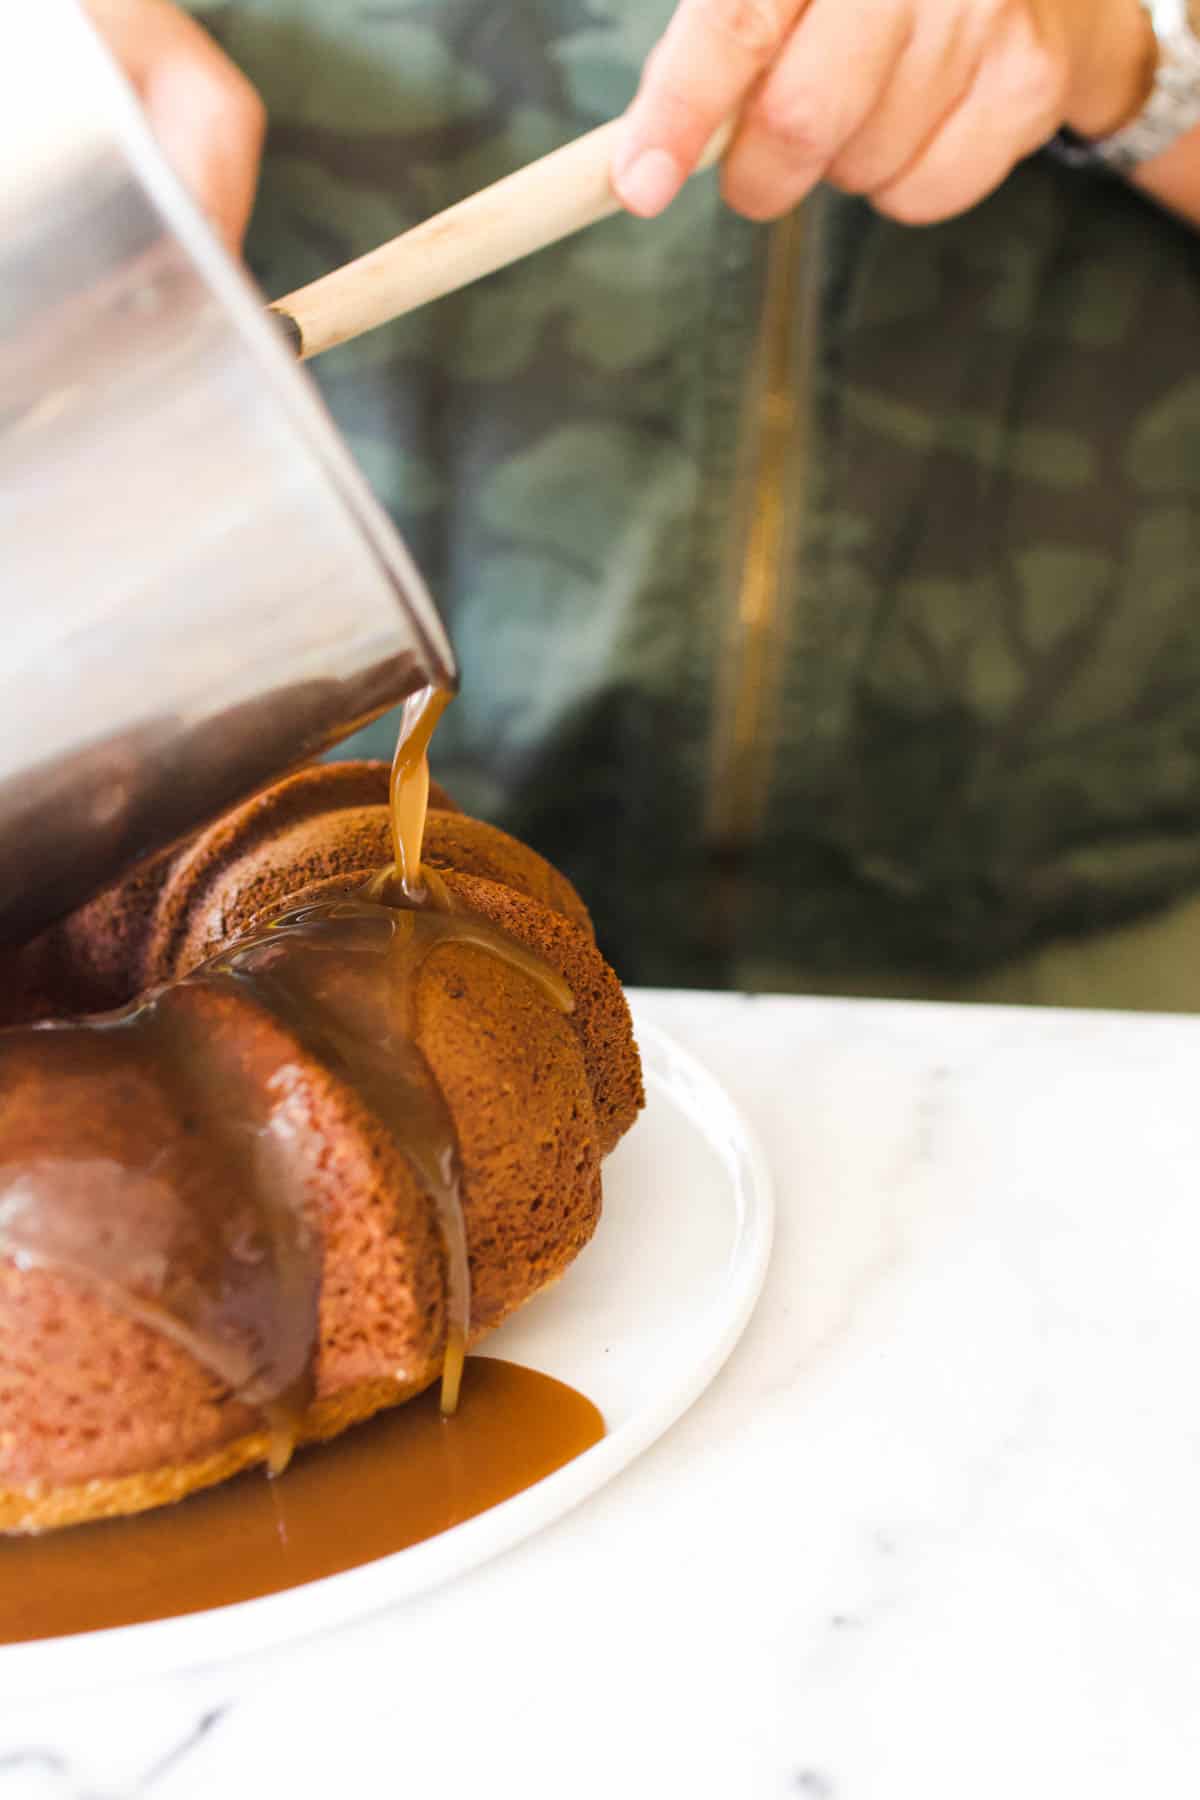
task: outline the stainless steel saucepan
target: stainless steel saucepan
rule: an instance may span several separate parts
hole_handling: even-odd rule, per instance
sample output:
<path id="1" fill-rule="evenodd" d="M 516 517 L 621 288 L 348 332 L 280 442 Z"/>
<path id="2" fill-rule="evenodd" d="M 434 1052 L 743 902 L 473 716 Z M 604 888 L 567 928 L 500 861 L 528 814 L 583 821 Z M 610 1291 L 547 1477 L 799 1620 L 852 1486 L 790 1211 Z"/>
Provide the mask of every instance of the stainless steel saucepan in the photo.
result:
<path id="1" fill-rule="evenodd" d="M 0 73 L 0 942 L 15 942 L 94 892 L 114 875 L 341 738 L 420 686 L 455 680 L 454 655 L 425 586 L 248 279 L 225 253 L 158 151 L 132 95 L 73 0 L 38 0 L 9 21 Z"/>

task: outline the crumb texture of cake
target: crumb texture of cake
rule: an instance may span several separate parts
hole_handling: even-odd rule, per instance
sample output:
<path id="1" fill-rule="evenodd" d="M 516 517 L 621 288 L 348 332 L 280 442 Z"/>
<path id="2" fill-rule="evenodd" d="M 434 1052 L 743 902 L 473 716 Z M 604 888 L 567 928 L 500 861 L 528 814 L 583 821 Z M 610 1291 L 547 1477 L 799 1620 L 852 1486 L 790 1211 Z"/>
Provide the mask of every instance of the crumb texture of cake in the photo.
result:
<path id="1" fill-rule="evenodd" d="M 470 1344 L 561 1275 L 593 1234 L 600 1210 L 600 1162 L 634 1121 L 644 1095 L 626 999 L 571 883 L 533 852 L 432 792 L 422 862 L 442 882 L 446 909 L 432 920 L 362 903 L 363 887 L 390 857 L 387 767 L 377 763 L 313 767 L 276 785 L 0 962 L 0 1350 L 0 1532 L 39 1531 L 158 1506 L 273 1457 L 283 1405 L 291 1444 L 325 1438 L 424 1389 L 441 1374 L 453 1315 L 453 1243 L 436 1197 L 449 1157 L 468 1270 Z M 574 1005 L 554 1003 L 564 981 Z"/>

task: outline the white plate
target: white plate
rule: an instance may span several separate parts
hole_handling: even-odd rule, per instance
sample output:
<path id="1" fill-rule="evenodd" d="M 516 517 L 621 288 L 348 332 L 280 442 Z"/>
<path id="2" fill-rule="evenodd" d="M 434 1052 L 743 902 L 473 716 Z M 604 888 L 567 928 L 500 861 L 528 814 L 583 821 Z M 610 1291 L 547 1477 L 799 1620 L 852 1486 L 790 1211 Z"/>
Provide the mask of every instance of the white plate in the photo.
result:
<path id="1" fill-rule="evenodd" d="M 765 1161 L 738 1111 L 713 1077 L 658 1029 L 637 1017 L 635 1023 L 646 1076 L 647 1108 L 605 1167 L 605 1212 L 596 1237 L 562 1281 L 488 1339 L 487 1352 L 551 1374 L 582 1391 L 602 1410 L 608 1428 L 605 1439 L 531 1488 L 435 1538 L 370 1564 L 275 1595 L 186 1617 L 0 1649 L 0 1691 L 7 1700 L 61 1686 L 84 1686 L 221 1661 L 328 1628 L 394 1603 L 467 1571 L 543 1528 L 603 1485 L 667 1430 L 713 1379 L 735 1345 L 753 1310 L 765 1274 L 773 1230 L 773 1198 Z"/>

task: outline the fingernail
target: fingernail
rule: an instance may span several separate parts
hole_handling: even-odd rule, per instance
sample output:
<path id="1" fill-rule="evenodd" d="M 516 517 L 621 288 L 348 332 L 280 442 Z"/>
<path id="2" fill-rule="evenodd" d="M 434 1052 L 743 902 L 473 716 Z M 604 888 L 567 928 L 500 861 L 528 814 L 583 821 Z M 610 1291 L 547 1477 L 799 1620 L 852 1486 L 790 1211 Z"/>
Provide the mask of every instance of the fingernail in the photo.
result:
<path id="1" fill-rule="evenodd" d="M 618 198 L 627 209 L 641 217 L 652 217 L 661 212 L 673 199 L 682 184 L 682 172 L 675 158 L 664 149 L 647 149 L 636 155 L 629 165 L 615 174 L 614 183 Z"/>

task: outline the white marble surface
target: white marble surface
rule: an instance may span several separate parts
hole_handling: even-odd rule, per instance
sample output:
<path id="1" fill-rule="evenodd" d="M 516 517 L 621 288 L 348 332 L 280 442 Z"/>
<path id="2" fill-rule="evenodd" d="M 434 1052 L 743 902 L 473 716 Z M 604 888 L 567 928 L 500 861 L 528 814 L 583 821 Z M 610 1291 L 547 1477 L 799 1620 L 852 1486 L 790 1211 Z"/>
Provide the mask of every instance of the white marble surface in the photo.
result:
<path id="1" fill-rule="evenodd" d="M 757 1316 L 719 1380 L 676 1428 L 622 1478 L 542 1536 L 417 1602 L 287 1650 L 148 1686 L 0 1706 L 0 1800 L 210 1800 L 217 1795 L 520 1795 L 522 1800 L 689 1795 L 696 1800 L 1012 1800 L 1012 1796 L 1195 1796 L 1200 1790 L 1200 1106 L 1200 1021 L 848 1002 L 653 995 L 652 1015 L 714 1070 L 759 1130 L 780 1187 L 777 1250 Z"/>

